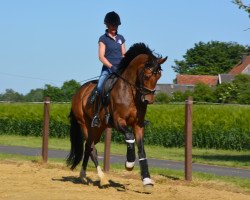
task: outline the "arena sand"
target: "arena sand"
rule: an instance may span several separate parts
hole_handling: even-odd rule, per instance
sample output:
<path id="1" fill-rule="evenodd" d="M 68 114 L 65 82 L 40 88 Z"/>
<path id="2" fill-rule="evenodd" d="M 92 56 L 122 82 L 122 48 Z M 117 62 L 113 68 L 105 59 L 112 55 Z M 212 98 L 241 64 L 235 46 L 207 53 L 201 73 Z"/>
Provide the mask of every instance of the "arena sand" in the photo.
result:
<path id="1" fill-rule="evenodd" d="M 81 200 L 121 200 L 146 200 L 202 200 L 250 200 L 250 194 L 227 184 L 226 183 L 203 181 L 194 180 L 192 183 L 188 183 L 182 180 L 174 180 L 170 178 L 158 175 L 152 177 L 155 182 L 155 185 L 151 194 L 145 194 L 140 180 L 139 172 L 129 172 L 122 170 L 111 171 L 107 176 L 110 183 L 110 186 L 106 188 L 100 188 L 98 178 L 96 174 L 93 170 L 88 172 L 89 184 L 84 184 L 78 179 L 79 170 L 71 171 L 61 164 L 44 164 L 36 162 L 8 160 L 2 160 L 0 163 L 0 199 L 3 200 L 55 200 Z"/>

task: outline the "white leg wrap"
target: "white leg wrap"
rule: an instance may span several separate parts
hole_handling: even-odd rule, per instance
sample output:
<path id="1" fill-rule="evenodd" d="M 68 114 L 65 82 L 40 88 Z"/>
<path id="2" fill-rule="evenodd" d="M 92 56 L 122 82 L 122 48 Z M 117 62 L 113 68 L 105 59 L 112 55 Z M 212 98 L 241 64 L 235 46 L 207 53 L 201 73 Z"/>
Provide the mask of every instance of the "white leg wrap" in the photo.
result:
<path id="1" fill-rule="evenodd" d="M 141 181 L 143 181 L 143 185 L 153 185 L 153 183 L 152 179 L 148 178 L 145 178 Z"/>
<path id="2" fill-rule="evenodd" d="M 135 139 L 131 140 L 126 140 L 126 143 L 131 143 L 131 144 L 135 143 Z"/>
<path id="3" fill-rule="evenodd" d="M 104 177 L 104 174 L 100 166 L 97 166 L 97 172 L 99 177 L 102 178 Z"/>
<path id="4" fill-rule="evenodd" d="M 135 164 L 135 162 L 130 162 L 126 161 L 126 167 L 129 168 L 133 168 Z"/>

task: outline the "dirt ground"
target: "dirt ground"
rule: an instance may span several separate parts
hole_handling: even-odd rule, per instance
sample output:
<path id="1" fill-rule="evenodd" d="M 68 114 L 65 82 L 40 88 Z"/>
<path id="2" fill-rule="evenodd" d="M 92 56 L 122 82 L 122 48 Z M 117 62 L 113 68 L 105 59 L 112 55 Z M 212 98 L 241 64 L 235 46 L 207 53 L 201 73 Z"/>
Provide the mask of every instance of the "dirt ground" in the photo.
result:
<path id="1" fill-rule="evenodd" d="M 89 184 L 83 184 L 78 178 L 79 170 L 71 171 L 61 164 L 48 164 L 34 163 L 26 161 L 22 162 L 10 160 L 0 161 L 0 199 L 17 200 L 54 200 L 58 199 L 63 200 L 67 199 L 76 200 L 81 199 L 92 200 L 111 200 L 109 199 L 121 200 L 131 199 L 138 200 L 144 199 L 155 200 L 172 200 L 176 199 L 181 200 L 194 200 L 198 199 L 207 200 L 250 200 L 250 194 L 239 189 L 224 183 L 214 182 L 202 182 L 195 180 L 190 183 L 188 183 L 182 180 L 174 180 L 168 177 L 160 176 L 151 176 L 155 182 L 155 185 L 151 194 L 146 194 L 143 189 L 138 172 L 128 172 L 124 170 L 110 172 L 107 176 L 110 183 L 110 186 L 106 188 L 100 188 L 98 179 L 96 173 L 93 171 L 88 172 Z"/>

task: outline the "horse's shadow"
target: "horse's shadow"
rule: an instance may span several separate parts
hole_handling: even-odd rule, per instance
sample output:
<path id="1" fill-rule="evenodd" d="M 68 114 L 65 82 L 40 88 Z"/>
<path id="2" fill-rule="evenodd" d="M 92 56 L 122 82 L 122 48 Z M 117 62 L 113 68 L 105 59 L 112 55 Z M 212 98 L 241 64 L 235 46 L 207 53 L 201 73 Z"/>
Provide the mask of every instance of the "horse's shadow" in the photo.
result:
<path id="1" fill-rule="evenodd" d="M 109 180 L 109 184 L 105 186 L 101 186 L 99 180 L 94 180 L 88 177 L 87 177 L 83 180 L 78 177 L 72 176 L 65 176 L 67 177 L 57 178 L 52 178 L 52 181 L 70 182 L 71 182 L 75 184 L 92 185 L 97 187 L 101 189 L 110 187 L 114 188 L 118 191 L 120 192 L 124 192 L 127 190 L 127 186 L 130 184 L 121 184 L 112 180 Z"/>

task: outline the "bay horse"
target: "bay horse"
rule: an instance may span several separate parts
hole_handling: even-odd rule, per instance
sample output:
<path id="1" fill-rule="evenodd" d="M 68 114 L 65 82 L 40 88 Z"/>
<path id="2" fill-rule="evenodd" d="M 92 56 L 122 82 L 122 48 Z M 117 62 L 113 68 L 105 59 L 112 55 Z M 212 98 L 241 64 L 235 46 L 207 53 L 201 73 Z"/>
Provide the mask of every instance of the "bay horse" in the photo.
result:
<path id="1" fill-rule="evenodd" d="M 83 181 L 86 177 L 86 168 L 90 156 L 97 170 L 98 175 L 100 179 L 100 185 L 103 186 L 109 184 L 101 168 L 98 163 L 97 151 L 95 146 L 100 140 L 103 131 L 107 128 L 114 128 L 124 134 L 127 150 L 125 166 L 126 170 L 132 170 L 134 166 L 136 157 L 135 154 L 135 140 L 138 147 L 138 153 L 141 176 L 143 186 L 154 186 L 148 168 L 148 164 L 144 147 L 144 120 L 148 104 L 154 103 L 154 96 L 157 82 L 161 76 L 161 65 L 168 59 L 155 54 L 143 43 L 137 43 L 131 46 L 120 63 L 120 71 L 116 73 L 117 79 L 110 93 L 110 100 L 107 108 L 111 117 L 109 123 L 105 123 L 105 112 L 103 108 L 100 111 L 100 119 L 101 125 L 98 127 L 91 127 L 91 122 L 93 118 L 94 114 L 93 108 L 88 99 L 95 87 L 97 82 L 90 81 L 82 85 L 80 89 L 75 93 L 72 99 L 72 105 L 70 115 L 70 133 L 71 149 L 67 159 L 67 164 L 73 170 L 83 159 L 80 173 L 80 177 Z M 84 149 L 84 141 L 85 143 L 85 152 Z"/>

